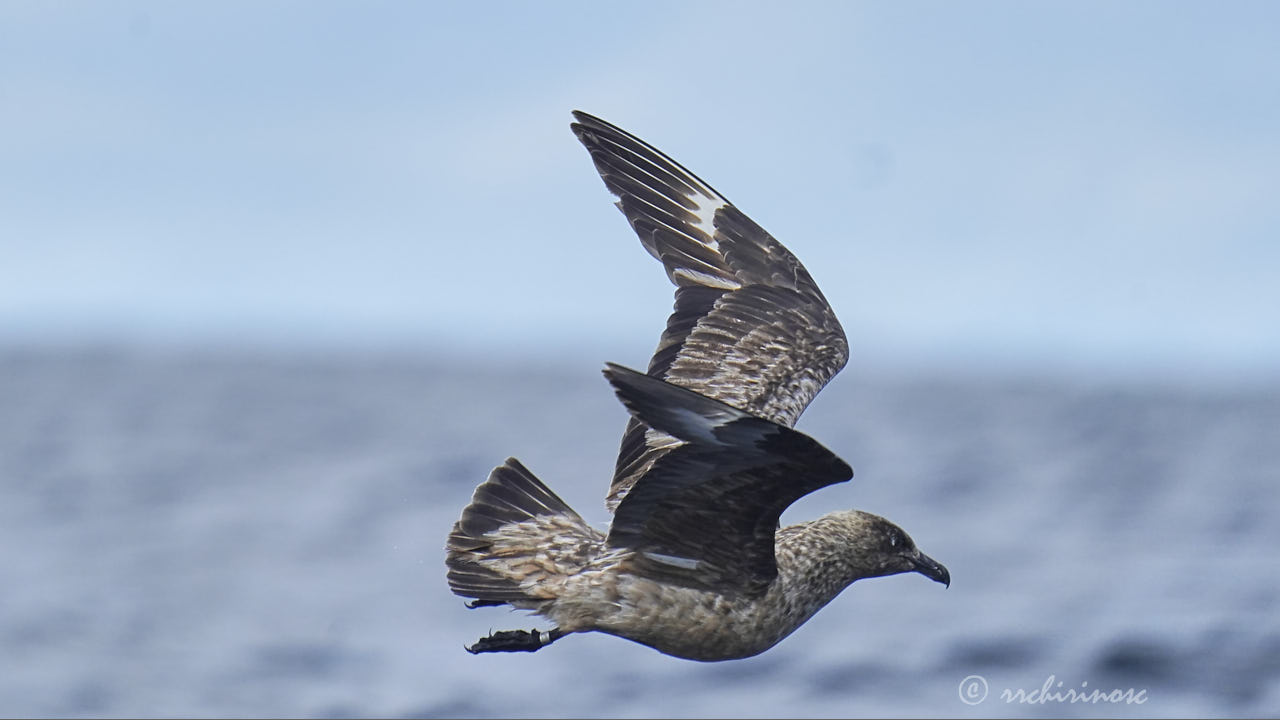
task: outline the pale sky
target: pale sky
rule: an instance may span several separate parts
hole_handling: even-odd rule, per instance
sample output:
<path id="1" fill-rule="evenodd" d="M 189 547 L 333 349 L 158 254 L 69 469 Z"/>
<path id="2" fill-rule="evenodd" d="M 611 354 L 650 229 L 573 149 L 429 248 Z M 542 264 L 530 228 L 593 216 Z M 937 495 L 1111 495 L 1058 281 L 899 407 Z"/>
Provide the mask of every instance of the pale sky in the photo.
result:
<path id="1" fill-rule="evenodd" d="M 568 126 L 572 108 L 590 111 L 640 135 L 700 175 L 792 249 L 820 283 L 849 334 L 855 363 L 1180 377 L 1280 377 L 1280 3 L 1265 2 L 614 3 L 596 2 L 372 3 L 282 2 L 0 3 L 0 347 L 73 342 L 215 346 L 411 347 L 513 363 L 568 356 L 594 367 L 609 359 L 642 365 L 670 310 L 671 288 L 618 213 Z"/>

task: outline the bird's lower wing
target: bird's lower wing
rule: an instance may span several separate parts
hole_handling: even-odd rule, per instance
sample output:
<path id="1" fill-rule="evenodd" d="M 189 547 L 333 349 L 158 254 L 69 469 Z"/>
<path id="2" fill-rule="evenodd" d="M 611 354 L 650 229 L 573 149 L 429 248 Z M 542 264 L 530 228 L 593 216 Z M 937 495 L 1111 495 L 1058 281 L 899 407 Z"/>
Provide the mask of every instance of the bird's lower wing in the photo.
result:
<path id="1" fill-rule="evenodd" d="M 634 550 L 628 563 L 634 571 L 664 581 L 715 591 L 755 593 L 764 590 L 777 574 L 773 543 L 779 518 L 784 509 L 805 494 L 853 476 L 849 466 L 818 443 L 802 433 L 646 375 L 611 365 L 606 374 L 624 403 L 638 420 L 682 441 L 681 445 L 660 457 L 618 505 L 607 541 L 610 546 Z"/>

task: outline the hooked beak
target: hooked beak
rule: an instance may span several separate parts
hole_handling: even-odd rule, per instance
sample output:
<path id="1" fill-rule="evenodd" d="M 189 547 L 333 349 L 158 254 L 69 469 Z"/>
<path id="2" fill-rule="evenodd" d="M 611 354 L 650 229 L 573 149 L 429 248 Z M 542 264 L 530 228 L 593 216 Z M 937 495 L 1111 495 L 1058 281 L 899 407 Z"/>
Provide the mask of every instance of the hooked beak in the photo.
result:
<path id="1" fill-rule="evenodd" d="M 941 564 L 924 554 L 917 551 L 917 556 L 912 559 L 915 571 L 935 581 L 943 584 L 948 587 L 950 582 L 950 575 L 948 570 Z"/>

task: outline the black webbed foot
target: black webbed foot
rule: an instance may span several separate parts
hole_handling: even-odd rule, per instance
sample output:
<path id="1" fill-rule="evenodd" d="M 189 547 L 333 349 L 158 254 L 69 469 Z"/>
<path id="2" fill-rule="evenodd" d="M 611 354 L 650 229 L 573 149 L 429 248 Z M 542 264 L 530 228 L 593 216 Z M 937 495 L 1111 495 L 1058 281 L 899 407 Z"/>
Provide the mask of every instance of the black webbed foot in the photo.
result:
<path id="1" fill-rule="evenodd" d="M 476 599 L 465 603 L 466 607 L 469 609 L 474 609 L 482 607 L 495 606 L 499 606 L 507 604 L 507 603 L 501 601 Z"/>
<path id="2" fill-rule="evenodd" d="M 468 652 L 475 654 L 487 652 L 532 652 L 548 645 L 567 634 L 558 628 L 553 628 L 545 633 L 537 630 L 530 631 L 516 630 L 495 632 L 466 648 Z"/>

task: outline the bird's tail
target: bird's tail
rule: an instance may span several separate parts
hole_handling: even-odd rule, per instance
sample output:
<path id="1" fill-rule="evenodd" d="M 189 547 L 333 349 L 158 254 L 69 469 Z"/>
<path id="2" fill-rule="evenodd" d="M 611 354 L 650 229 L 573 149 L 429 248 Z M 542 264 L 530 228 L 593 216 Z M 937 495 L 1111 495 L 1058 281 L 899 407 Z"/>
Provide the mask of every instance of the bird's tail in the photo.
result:
<path id="1" fill-rule="evenodd" d="M 486 481 L 476 489 L 472 500 L 453 527 L 447 545 L 448 582 L 454 594 L 477 599 L 473 606 L 508 604 L 532 610 L 555 597 L 563 580 L 582 569 L 602 546 L 604 538 L 515 458 L 509 458 L 504 464 L 494 469 Z"/>

